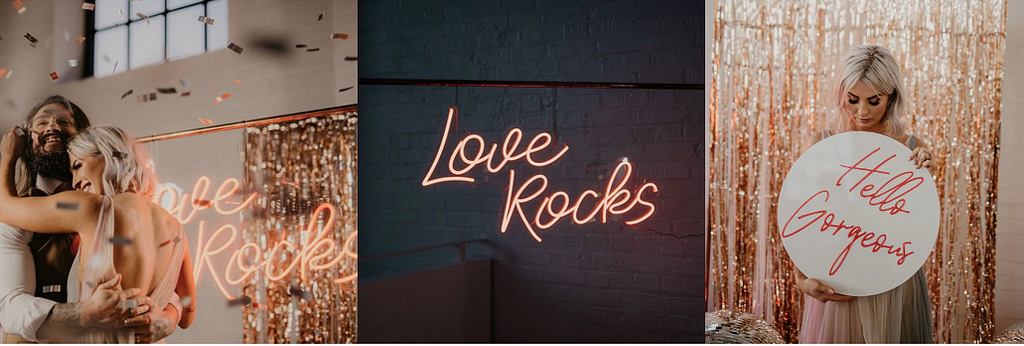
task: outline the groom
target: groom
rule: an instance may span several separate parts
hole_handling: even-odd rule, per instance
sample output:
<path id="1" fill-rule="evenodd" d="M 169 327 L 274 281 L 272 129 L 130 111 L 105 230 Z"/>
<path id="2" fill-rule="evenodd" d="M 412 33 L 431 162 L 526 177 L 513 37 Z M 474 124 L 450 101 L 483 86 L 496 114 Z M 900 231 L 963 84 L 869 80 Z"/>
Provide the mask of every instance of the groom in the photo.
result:
<path id="1" fill-rule="evenodd" d="M 67 303 L 67 278 L 79 246 L 78 234 L 37 234 L 0 224 L 0 323 L 4 332 L 4 343 L 42 342 L 73 342 L 76 331 L 88 328 L 133 328 L 138 342 L 153 342 L 163 339 L 174 331 L 180 317 L 180 298 L 175 293 L 164 310 L 145 311 L 148 305 L 139 304 L 138 311 L 121 302 L 133 300 L 148 301 L 137 288 L 118 291 L 116 279 L 98 286 L 95 294 L 87 302 Z M 59 95 L 49 97 L 35 106 L 22 125 L 30 134 L 28 162 L 22 162 L 16 175 L 19 196 L 44 196 L 72 189 L 70 182 L 72 178 L 66 144 L 68 139 L 89 127 L 89 119 L 77 105 Z"/>

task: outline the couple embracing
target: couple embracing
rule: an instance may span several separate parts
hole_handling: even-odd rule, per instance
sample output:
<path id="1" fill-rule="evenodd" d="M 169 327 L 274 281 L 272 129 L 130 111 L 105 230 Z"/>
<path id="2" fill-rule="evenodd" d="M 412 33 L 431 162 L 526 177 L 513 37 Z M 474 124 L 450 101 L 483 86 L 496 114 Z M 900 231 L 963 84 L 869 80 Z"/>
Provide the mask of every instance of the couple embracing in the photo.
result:
<path id="1" fill-rule="evenodd" d="M 60 96 L 52 96 L 33 107 L 21 126 L 14 127 L 0 140 L 0 326 L 4 331 L 4 342 L 145 343 L 159 342 L 177 327 L 187 328 L 194 318 L 196 295 L 187 240 L 180 222 L 159 206 L 150 201 L 157 177 L 141 163 L 144 159 L 132 138 L 119 128 L 105 125 L 93 126 L 80 107 Z"/>

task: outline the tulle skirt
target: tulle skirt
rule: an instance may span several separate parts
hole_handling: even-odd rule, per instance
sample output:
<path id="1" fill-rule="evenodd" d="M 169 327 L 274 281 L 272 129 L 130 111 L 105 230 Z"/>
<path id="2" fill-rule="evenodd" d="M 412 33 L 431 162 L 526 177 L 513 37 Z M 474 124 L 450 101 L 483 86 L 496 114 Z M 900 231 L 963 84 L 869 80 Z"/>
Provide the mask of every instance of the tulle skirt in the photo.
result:
<path id="1" fill-rule="evenodd" d="M 823 303 L 809 296 L 805 296 L 805 306 L 799 339 L 800 343 L 933 343 L 933 332 L 927 279 L 922 268 L 915 275 L 899 286 L 889 291 L 871 296 L 859 297 L 846 301 L 832 301 Z"/>

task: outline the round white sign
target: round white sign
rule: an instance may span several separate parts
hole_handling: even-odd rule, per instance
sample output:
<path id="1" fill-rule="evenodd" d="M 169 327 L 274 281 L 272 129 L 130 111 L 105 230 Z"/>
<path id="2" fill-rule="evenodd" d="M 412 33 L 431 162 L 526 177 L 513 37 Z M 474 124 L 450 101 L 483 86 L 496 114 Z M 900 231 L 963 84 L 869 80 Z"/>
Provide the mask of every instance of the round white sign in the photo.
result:
<path id="1" fill-rule="evenodd" d="M 934 181 L 925 167 L 919 168 L 910 159 L 911 151 L 903 144 L 883 135 L 869 132 L 851 131 L 826 138 L 811 147 L 794 163 L 785 179 L 778 203 L 778 222 L 784 246 L 797 267 L 808 277 L 817 279 L 843 295 L 868 296 L 888 291 L 905 282 L 921 268 L 935 244 L 939 223 L 939 201 Z"/>

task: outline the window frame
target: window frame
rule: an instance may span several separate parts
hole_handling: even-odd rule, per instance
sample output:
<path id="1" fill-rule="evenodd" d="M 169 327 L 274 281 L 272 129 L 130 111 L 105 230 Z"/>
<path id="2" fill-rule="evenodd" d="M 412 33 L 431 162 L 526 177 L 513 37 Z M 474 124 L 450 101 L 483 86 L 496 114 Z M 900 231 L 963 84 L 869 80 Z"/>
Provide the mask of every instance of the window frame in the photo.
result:
<path id="1" fill-rule="evenodd" d="M 131 30 L 130 25 L 133 23 L 146 20 L 133 15 L 129 13 L 127 22 L 117 24 L 101 29 L 95 29 L 95 11 L 86 11 L 85 28 L 86 45 L 84 50 L 82 76 L 83 78 L 94 77 L 95 73 L 94 67 L 95 63 L 95 38 L 97 33 L 102 31 L 111 30 L 121 26 L 125 26 L 127 31 L 127 37 L 124 43 L 127 54 L 126 62 L 123 62 L 127 69 L 125 72 L 131 71 L 130 65 L 131 49 Z M 173 12 L 182 11 L 197 6 L 203 5 L 203 16 L 208 16 L 209 3 L 213 2 L 218 0 L 201 0 L 195 3 L 179 7 L 175 9 L 169 10 L 167 4 L 167 0 L 160 0 L 164 2 L 164 11 L 148 16 L 150 18 L 163 15 L 164 19 L 163 41 L 164 51 L 162 63 L 168 62 L 168 29 L 169 19 L 168 15 Z M 203 42 L 204 52 L 210 52 L 209 41 L 209 26 L 204 23 L 203 38 Z M 86 3 L 95 4 L 95 0 L 85 0 Z M 131 4 L 129 0 L 129 12 Z"/>

